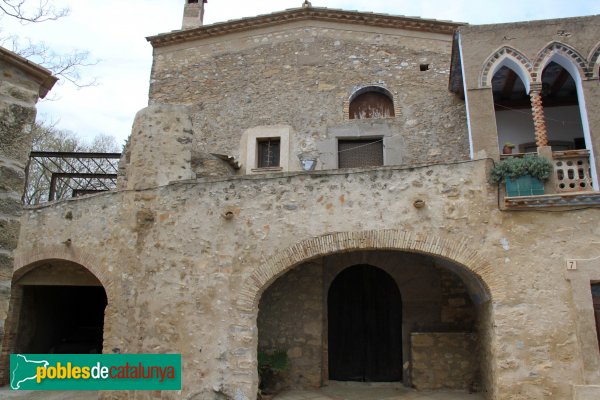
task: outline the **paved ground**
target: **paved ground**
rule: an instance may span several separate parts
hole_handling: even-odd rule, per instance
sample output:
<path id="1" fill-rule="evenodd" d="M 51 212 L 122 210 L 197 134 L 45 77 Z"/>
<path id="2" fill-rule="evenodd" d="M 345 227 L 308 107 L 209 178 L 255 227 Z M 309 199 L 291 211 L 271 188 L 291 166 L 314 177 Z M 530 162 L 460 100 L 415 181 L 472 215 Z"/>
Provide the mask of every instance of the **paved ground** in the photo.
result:
<path id="1" fill-rule="evenodd" d="M 332 382 L 329 386 L 313 391 L 307 391 L 295 390 L 282 393 L 275 397 L 274 400 L 483 400 L 482 394 L 470 394 L 465 392 L 451 391 L 438 391 L 430 392 L 418 391 L 404 387 L 400 384 L 354 383 L 356 382 Z"/>
<path id="2" fill-rule="evenodd" d="M 7 387 L 0 387 L 0 399 L 23 400 L 98 400 L 98 392 L 94 391 L 12 391 Z"/>
<path id="3" fill-rule="evenodd" d="M 421 392 L 406 388 L 398 384 L 355 383 L 351 382 L 336 383 L 332 382 L 329 386 L 313 391 L 307 391 L 295 390 L 286 392 L 276 396 L 274 400 L 483 400 L 483 396 L 479 394 L 470 394 L 463 392 L 447 391 Z M 55 391 L 11 391 L 6 387 L 1 387 L 0 392 L 0 399 L 23 400 L 98 400 L 98 392 L 90 391 L 71 391 L 67 392 Z"/>

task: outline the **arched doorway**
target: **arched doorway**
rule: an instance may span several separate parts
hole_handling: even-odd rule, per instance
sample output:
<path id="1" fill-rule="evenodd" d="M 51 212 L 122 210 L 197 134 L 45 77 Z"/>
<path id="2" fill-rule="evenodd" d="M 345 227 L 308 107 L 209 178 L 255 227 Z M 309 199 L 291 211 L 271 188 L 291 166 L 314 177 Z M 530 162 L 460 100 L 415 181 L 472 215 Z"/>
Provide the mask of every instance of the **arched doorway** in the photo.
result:
<path id="1" fill-rule="evenodd" d="M 104 288 L 99 280 L 83 266 L 66 260 L 46 260 L 25 268 L 27 272 L 17 277 L 12 286 L 10 314 L 10 322 L 7 329 L 12 335 L 6 335 L 10 342 L 4 345 L 13 353 L 45 354 L 50 353 L 75 354 L 102 353 L 104 324 L 104 313 L 107 303 L 107 296 Z"/>
<path id="2" fill-rule="evenodd" d="M 463 239 L 456 241 L 435 236 L 398 230 L 365 231 L 333 233 L 308 239 L 283 249 L 279 249 L 246 279 L 240 291 L 237 306 L 241 315 L 256 315 L 256 320 L 249 319 L 244 332 L 254 335 L 254 349 L 247 347 L 247 336 L 240 334 L 235 343 L 256 356 L 262 352 L 286 351 L 290 365 L 281 375 L 281 388 L 317 388 L 328 383 L 328 318 L 327 293 L 335 277 L 348 267 L 361 264 L 378 266 L 394 278 L 402 295 L 403 385 L 424 390 L 456 390 L 481 391 L 490 399 L 497 395 L 495 360 L 494 303 L 503 300 L 505 282 L 494 268 Z M 257 391 L 258 377 L 256 373 L 255 379 L 244 388 L 249 396 Z M 450 360 L 446 355 L 450 349 L 453 355 Z M 245 361 L 241 352 L 238 361 Z"/>
<path id="3" fill-rule="evenodd" d="M 402 377 L 402 308 L 400 292 L 393 278 L 383 270 L 370 265 L 362 264 L 347 268 L 338 275 L 329 288 L 328 301 L 329 378 L 333 380 L 346 381 L 387 382 L 400 381 Z"/>

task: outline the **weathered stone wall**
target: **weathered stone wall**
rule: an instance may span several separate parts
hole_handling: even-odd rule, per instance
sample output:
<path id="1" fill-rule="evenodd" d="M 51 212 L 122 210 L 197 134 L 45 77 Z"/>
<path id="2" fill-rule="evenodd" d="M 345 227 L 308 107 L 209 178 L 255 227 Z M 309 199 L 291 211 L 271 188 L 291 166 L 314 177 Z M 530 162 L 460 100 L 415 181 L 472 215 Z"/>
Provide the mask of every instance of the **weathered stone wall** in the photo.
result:
<path id="1" fill-rule="evenodd" d="M 288 387 L 297 388 L 319 388 L 322 382 L 321 374 L 323 319 L 323 310 L 322 306 L 323 298 L 322 282 L 323 268 L 321 263 L 309 263 L 300 266 L 281 277 L 276 281 L 263 293 L 259 307 L 257 326 L 259 334 L 258 343 L 258 351 L 265 351 L 282 350 L 288 352 L 289 368 L 284 372 L 280 374 L 280 388 Z"/>
<path id="2" fill-rule="evenodd" d="M 392 168 L 236 177 L 181 182 L 155 189 L 101 194 L 34 208 L 23 215 L 16 267 L 26 266 L 39 259 L 60 258 L 72 260 L 90 269 L 105 286 L 108 298 L 105 321 L 104 352 L 179 352 L 183 354 L 183 395 L 224 393 L 234 398 L 250 398 L 257 385 L 255 359 L 257 344 L 256 309 L 246 309 L 247 281 L 258 282 L 277 278 L 265 271 L 255 278 L 253 274 L 277 260 L 289 268 L 297 265 L 319 249 L 324 256 L 348 249 L 381 250 L 408 249 L 457 261 L 471 277 L 478 274 L 489 287 L 494 312 L 484 320 L 484 354 L 482 382 L 493 382 L 496 399 L 535 398 L 543 387 L 549 400 L 571 398 L 571 382 L 581 382 L 581 359 L 573 330 L 575 313 L 564 271 L 564 258 L 591 258 L 596 256 L 598 229 L 595 209 L 561 213 L 507 212 L 498 211 L 496 187 L 487 184 L 486 161 L 473 162 L 408 169 Z M 289 247 L 319 236 L 309 247 Z M 426 207 L 419 209 L 412 206 L 415 199 L 424 199 Z M 232 210 L 233 219 L 222 218 L 223 210 Z M 355 246 L 354 232 L 366 232 Z M 180 398 L 178 394 L 162 394 L 166 398 Z M 72 238 L 71 247 L 62 244 L 67 238 Z M 73 219 L 64 218 L 69 210 Z"/>
<path id="3" fill-rule="evenodd" d="M 4 337 L 6 316 L 8 312 L 13 265 L 13 252 L 17 245 L 20 226 L 19 219 L 21 212 L 21 198 L 24 188 L 25 175 L 24 171 L 32 141 L 29 130 L 36 116 L 35 105 L 39 97 L 43 97 L 56 81 L 49 72 L 0 47 L 0 237 L 0 347 Z M 3 362 L 0 368 L 0 375 L 6 366 Z M 2 355 L 7 353 L 2 349 Z"/>
<path id="4" fill-rule="evenodd" d="M 478 385 L 476 374 L 478 363 L 476 354 L 473 350 L 477 344 L 475 335 L 471 333 L 438 333 L 411 333 L 411 356 L 413 364 L 412 377 L 412 383 L 414 387 L 420 390 L 451 389 L 468 390 Z"/>
<path id="5" fill-rule="evenodd" d="M 240 143 L 243 132 L 256 126 L 291 125 L 290 170 L 300 170 L 298 154 L 317 155 L 317 169 L 337 168 L 336 138 L 373 135 L 386 137 L 386 165 L 415 164 L 463 159 L 469 155 L 464 103 L 447 89 L 451 37 L 447 35 L 335 23 L 306 21 L 281 25 L 155 49 L 151 80 L 150 103 L 189 104 L 198 148 L 208 153 L 231 154 L 244 160 Z M 393 94 L 397 112 L 395 117 L 365 121 L 347 121 L 347 104 L 352 92 L 365 85 L 383 86 Z M 420 72 L 420 64 L 429 64 L 429 70 Z"/>

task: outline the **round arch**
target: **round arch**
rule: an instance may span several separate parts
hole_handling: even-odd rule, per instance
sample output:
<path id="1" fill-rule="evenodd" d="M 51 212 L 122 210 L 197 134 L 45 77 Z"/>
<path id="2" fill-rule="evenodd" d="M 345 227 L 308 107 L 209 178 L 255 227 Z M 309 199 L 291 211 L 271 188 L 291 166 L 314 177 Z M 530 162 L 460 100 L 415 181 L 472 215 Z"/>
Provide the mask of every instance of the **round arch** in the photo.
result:
<path id="1" fill-rule="evenodd" d="M 367 85 L 369 86 L 364 86 L 357 89 L 353 91 L 351 95 L 349 96 L 348 101 L 351 102 L 359 96 L 365 93 L 369 92 L 373 92 L 380 93 L 384 95 L 389 98 L 393 103 L 394 99 L 394 96 L 389 90 L 382 86 L 374 85 Z"/>
<path id="2" fill-rule="evenodd" d="M 62 261 L 66 261 L 77 264 L 91 273 L 102 285 L 105 289 L 109 304 L 112 297 L 112 290 L 113 286 L 108 274 L 108 270 L 94 253 L 74 249 L 65 245 L 57 245 L 43 248 L 23 254 L 19 254 L 15 255 L 12 283 L 16 282 L 26 274 L 35 268 L 41 263 L 53 260 Z"/>
<path id="3" fill-rule="evenodd" d="M 504 282 L 491 266 L 483 257 L 470 247 L 468 239 L 464 238 L 457 241 L 424 233 L 419 233 L 397 230 L 372 230 L 370 231 L 344 232 L 333 233 L 307 239 L 285 249 L 277 251 L 249 276 L 245 280 L 237 302 L 240 311 L 247 313 L 256 313 L 261 295 L 266 288 L 280 276 L 300 264 L 317 258 L 336 253 L 360 250 L 392 250 L 414 252 L 437 256 L 460 265 L 466 271 L 477 277 L 491 301 L 498 301 L 504 297 Z"/>
<path id="4" fill-rule="evenodd" d="M 530 85 L 532 81 L 531 74 L 533 68 L 530 60 L 521 52 L 511 47 L 505 46 L 491 54 L 483 65 L 480 77 L 480 87 L 491 87 L 493 78 L 497 71 L 504 66 L 508 67 L 516 73 L 524 83 L 527 93 L 529 93 Z"/>

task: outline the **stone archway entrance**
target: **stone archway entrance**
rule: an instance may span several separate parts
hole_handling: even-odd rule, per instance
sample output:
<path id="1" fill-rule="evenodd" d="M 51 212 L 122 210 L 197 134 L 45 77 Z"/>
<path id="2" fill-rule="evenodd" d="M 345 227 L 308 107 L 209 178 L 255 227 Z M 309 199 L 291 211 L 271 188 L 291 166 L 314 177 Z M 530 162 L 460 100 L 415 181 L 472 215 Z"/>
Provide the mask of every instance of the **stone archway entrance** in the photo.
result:
<path id="1" fill-rule="evenodd" d="M 423 327 L 417 319 L 424 313 L 417 306 L 408 313 L 413 316 L 409 329 L 403 326 L 403 383 L 410 386 L 414 369 L 407 375 L 407 369 L 413 366 L 405 361 L 412 351 L 407 347 L 413 333 L 421 336 L 423 344 L 434 342 L 438 349 L 444 349 L 446 340 L 461 344 L 455 349 L 477 349 L 474 367 L 469 369 L 469 373 L 475 372 L 477 377 L 474 389 L 481 390 L 486 398 L 496 397 L 495 343 L 493 302 L 502 301 L 504 294 L 504 279 L 469 244 L 467 239 L 458 240 L 396 230 L 334 233 L 306 240 L 284 249 L 274 250 L 273 256 L 267 259 L 245 280 L 236 303 L 241 316 L 251 315 L 258 316 L 257 323 L 251 317 L 247 326 L 231 326 L 241 334 L 236 336 L 233 345 L 239 346 L 238 356 L 233 362 L 244 366 L 256 378 L 243 389 L 249 397 L 257 390 L 258 376 L 254 367 L 258 350 L 274 344 L 288 349 L 289 356 L 307 361 L 291 367 L 301 379 L 292 383 L 297 387 L 308 380 L 316 387 L 329 382 L 328 363 L 327 323 L 326 293 L 334 277 L 328 275 L 333 269 L 323 267 L 324 261 L 335 256 L 352 258 L 336 274 L 348 266 L 365 263 L 378 266 L 389 253 L 422 255 L 435 269 L 445 273 L 439 276 L 437 282 L 443 282 L 442 275 L 450 272 L 451 281 L 458 282 L 465 295 L 465 302 L 458 300 L 454 303 L 459 309 L 463 303 L 471 312 L 450 314 L 458 317 L 444 324 L 429 320 L 427 327 Z M 428 279 L 422 279 L 422 285 L 414 285 L 410 273 L 403 278 L 405 287 L 417 300 L 422 298 L 422 286 L 428 284 Z M 384 257 L 372 263 L 356 255 L 360 252 L 364 254 L 378 254 Z M 403 325 L 407 321 L 405 292 L 399 284 L 403 305 Z M 257 347 L 241 351 L 252 337 Z M 476 336 L 462 330 L 470 323 Z M 448 316 L 439 306 L 437 311 L 431 315 Z M 448 333 L 447 337 L 435 336 L 435 330 Z M 277 305 L 277 314 L 268 311 L 271 305 Z M 281 328 L 294 335 L 281 335 Z M 417 264 L 413 271 L 419 273 L 422 269 Z M 441 382 L 453 382 L 452 378 L 446 378 Z M 292 292 L 302 294 L 297 298 Z M 292 309 L 299 305 L 301 309 Z"/>
<path id="2" fill-rule="evenodd" d="M 11 290 L 11 299 L 3 343 L 3 348 L 6 353 L 43 354 L 53 353 L 62 354 L 78 354 L 103 353 L 104 312 L 107 305 L 107 295 L 101 282 L 86 268 L 74 262 L 54 259 L 41 261 L 23 268 L 15 276 Z M 4 371 L 7 371 L 8 357 L 3 362 Z M 8 379 L 8 374 L 4 373 L 2 378 L 5 383 Z"/>
<path id="3" fill-rule="evenodd" d="M 327 297 L 328 319 L 329 379 L 339 381 L 388 382 L 400 381 L 402 377 L 402 308 L 400 292 L 393 278 L 384 271 L 370 265 L 362 264 L 349 267 L 340 273 L 331 284 Z"/>

